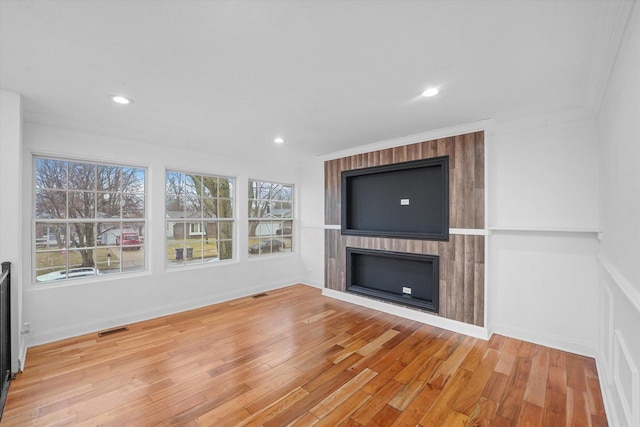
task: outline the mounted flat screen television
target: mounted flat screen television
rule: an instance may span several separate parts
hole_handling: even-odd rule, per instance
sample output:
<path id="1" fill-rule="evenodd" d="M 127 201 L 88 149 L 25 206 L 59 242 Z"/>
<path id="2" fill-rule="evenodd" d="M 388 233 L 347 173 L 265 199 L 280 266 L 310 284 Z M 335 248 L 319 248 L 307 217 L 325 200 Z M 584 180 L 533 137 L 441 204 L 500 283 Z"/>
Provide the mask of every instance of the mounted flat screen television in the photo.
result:
<path id="1" fill-rule="evenodd" d="M 342 172 L 341 181 L 341 231 L 343 235 L 371 236 L 445 241 L 449 241 L 449 156 L 443 156 L 434 158 L 352 170 Z"/>

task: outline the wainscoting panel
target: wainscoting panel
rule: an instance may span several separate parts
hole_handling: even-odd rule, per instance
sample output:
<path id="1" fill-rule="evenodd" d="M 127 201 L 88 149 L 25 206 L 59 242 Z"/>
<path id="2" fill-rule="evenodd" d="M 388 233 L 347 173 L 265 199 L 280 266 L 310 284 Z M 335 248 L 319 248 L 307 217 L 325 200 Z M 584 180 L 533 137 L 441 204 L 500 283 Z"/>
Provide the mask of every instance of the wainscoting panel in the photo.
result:
<path id="1" fill-rule="evenodd" d="M 606 381 L 610 387 L 613 383 L 613 360 L 612 356 L 613 352 L 613 307 L 614 301 L 612 293 L 608 287 L 603 281 L 601 288 L 601 312 L 599 350 L 599 355 L 600 363 L 607 368 L 601 377 L 601 381 Z"/>
<path id="2" fill-rule="evenodd" d="M 610 425 L 631 426 L 640 426 L 640 335 L 637 328 L 640 323 L 640 295 L 635 289 L 607 258 L 603 254 L 599 254 L 601 295 L 600 306 L 600 342 L 597 359 L 602 392 Z"/>
<path id="3" fill-rule="evenodd" d="M 633 361 L 633 358 L 620 331 L 616 329 L 614 337 L 614 383 L 617 389 L 625 417 L 630 425 L 640 425 L 640 417 L 638 404 L 640 401 L 640 380 L 638 370 Z"/>

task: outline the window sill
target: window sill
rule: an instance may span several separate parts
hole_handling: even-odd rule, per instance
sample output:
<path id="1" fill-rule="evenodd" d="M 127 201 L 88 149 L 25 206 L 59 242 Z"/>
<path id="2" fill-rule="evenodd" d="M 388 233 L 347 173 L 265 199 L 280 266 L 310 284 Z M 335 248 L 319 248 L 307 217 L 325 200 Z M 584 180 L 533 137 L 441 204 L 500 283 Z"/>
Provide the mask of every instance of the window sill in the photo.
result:
<path id="1" fill-rule="evenodd" d="M 248 255 L 248 260 L 249 262 L 253 262 L 263 260 L 271 260 L 281 258 L 285 258 L 291 256 L 292 256 L 296 253 L 292 251 L 290 252 L 286 252 L 274 253 L 259 255 Z"/>
<path id="2" fill-rule="evenodd" d="M 225 266 L 237 264 L 240 262 L 236 259 L 229 259 L 231 260 L 216 261 L 212 261 L 203 263 L 182 265 L 174 267 L 170 267 L 165 264 L 165 272 L 173 273 L 174 272 L 185 271 L 215 267 Z"/>
<path id="3" fill-rule="evenodd" d="M 37 282 L 32 282 L 29 290 L 35 291 L 48 290 L 52 289 L 76 286 L 85 286 L 98 283 L 102 283 L 117 280 L 124 280 L 148 276 L 152 273 L 148 270 L 122 274 L 108 274 L 87 278 L 69 279 L 61 281 Z"/>

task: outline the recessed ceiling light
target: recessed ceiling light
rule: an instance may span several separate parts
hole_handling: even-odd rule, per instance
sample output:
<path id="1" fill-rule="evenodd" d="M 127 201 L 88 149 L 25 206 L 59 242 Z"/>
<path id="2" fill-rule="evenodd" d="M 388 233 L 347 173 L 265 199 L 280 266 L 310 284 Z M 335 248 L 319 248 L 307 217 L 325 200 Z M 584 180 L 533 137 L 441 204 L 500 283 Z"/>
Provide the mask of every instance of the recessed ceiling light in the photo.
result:
<path id="1" fill-rule="evenodd" d="M 115 95 L 111 97 L 112 101 L 113 101 L 119 104 L 125 105 L 133 103 L 134 102 L 130 99 L 120 95 Z"/>
<path id="2" fill-rule="evenodd" d="M 422 94 L 422 96 L 429 97 L 431 97 L 437 95 L 439 92 L 440 91 L 436 88 L 427 88 Z"/>
<path id="3" fill-rule="evenodd" d="M 280 137 L 276 137 L 274 140 L 275 143 L 280 144 L 284 143 L 284 139 Z"/>

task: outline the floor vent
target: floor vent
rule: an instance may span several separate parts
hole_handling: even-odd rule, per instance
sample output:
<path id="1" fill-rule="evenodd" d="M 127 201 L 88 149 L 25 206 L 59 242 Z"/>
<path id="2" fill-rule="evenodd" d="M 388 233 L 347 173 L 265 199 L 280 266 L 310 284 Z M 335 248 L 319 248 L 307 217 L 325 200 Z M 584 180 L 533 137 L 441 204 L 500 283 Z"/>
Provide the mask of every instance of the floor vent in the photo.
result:
<path id="1" fill-rule="evenodd" d="M 257 299 L 259 298 L 268 296 L 268 294 L 266 293 L 262 293 L 252 296 L 253 299 Z"/>
<path id="2" fill-rule="evenodd" d="M 116 328 L 100 332 L 98 334 L 99 337 L 103 337 L 111 335 L 122 332 L 128 331 L 128 328 L 126 327 L 118 327 L 120 328 Z"/>

